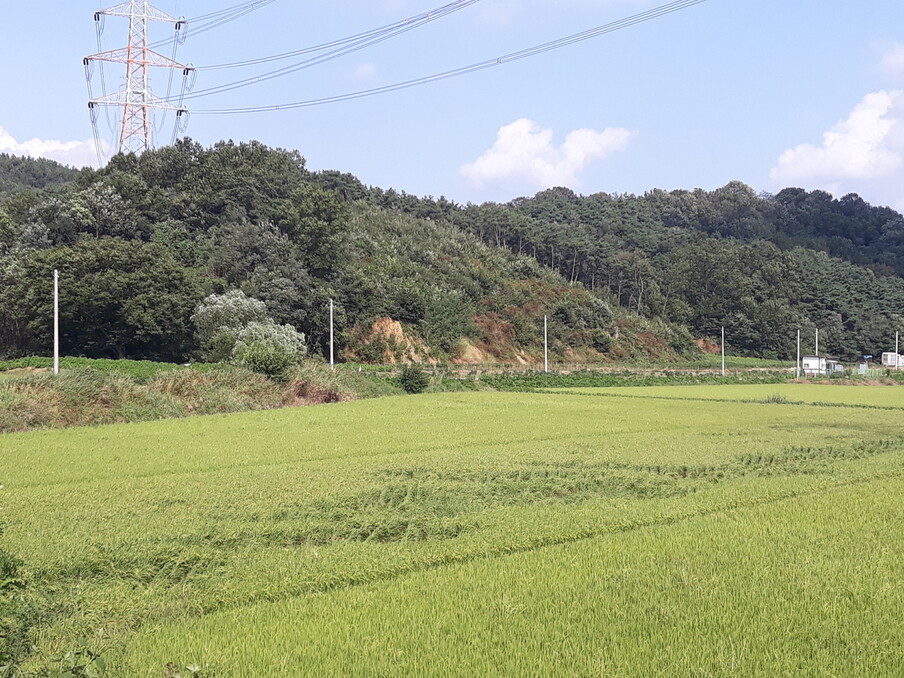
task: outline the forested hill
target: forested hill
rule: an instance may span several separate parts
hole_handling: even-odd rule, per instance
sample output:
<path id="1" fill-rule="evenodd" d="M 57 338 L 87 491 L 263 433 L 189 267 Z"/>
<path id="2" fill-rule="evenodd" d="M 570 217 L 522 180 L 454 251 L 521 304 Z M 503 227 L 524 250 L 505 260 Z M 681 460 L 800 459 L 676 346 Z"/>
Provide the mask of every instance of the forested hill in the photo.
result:
<path id="1" fill-rule="evenodd" d="M 264 302 L 273 319 L 305 331 L 315 350 L 324 348 L 327 300 L 336 298 L 344 356 L 369 361 L 406 358 L 478 361 L 537 361 L 543 315 L 549 315 L 554 357 L 573 360 L 634 357 L 668 358 L 695 351 L 691 338 L 715 338 L 724 324 L 732 351 L 767 357 L 792 357 L 798 327 L 809 337 L 818 326 L 825 350 L 849 358 L 890 349 L 904 312 L 904 219 L 890 208 L 871 207 L 854 195 L 835 200 L 826 193 L 787 189 L 774 196 L 761 196 L 737 181 L 715 191 L 653 191 L 642 196 L 597 194 L 583 197 L 558 187 L 504 204 L 465 205 L 365 186 L 351 174 L 308 171 L 299 153 L 228 141 L 207 149 L 187 140 L 141 157 L 117 156 L 101 171 L 83 170 L 68 184 L 15 192 L 0 201 L 0 355 L 47 350 L 49 323 L 48 271 L 57 266 L 68 281 L 64 307 L 64 345 L 72 353 L 179 359 L 199 354 L 190 316 L 205 295 L 236 288 Z"/>
<path id="2" fill-rule="evenodd" d="M 534 257 L 541 263 L 557 270 L 568 280 L 582 283 L 592 290 L 607 290 L 620 304 L 643 315 L 686 325 L 696 337 L 716 337 L 724 324 L 735 350 L 766 356 L 793 356 L 797 328 L 810 338 L 819 327 L 826 351 L 851 359 L 893 348 L 895 331 L 904 326 L 904 217 L 888 207 L 872 207 L 854 194 L 837 200 L 825 192 L 788 188 L 775 195 L 759 195 L 741 182 L 732 182 L 714 191 L 652 191 L 640 196 L 599 194 L 579 196 L 567 188 L 555 188 L 506 203 L 459 206 L 442 199 L 420 199 L 392 191 L 370 190 L 367 200 L 431 219 L 445 219 L 487 243 Z M 348 174 L 321 177 L 347 195 L 361 197 L 363 190 Z"/>
<path id="3" fill-rule="evenodd" d="M 0 202 L 0 356 L 48 352 L 51 342 L 51 270 L 60 269 L 62 345 L 64 354 L 181 360 L 206 356 L 191 316 L 205 297 L 237 289 L 266 305 L 268 318 L 306 333 L 310 351 L 324 353 L 328 329 L 328 301 L 335 298 L 341 356 L 361 361 L 424 360 L 533 363 L 542 361 L 543 316 L 548 314 L 552 358 L 573 361 L 631 358 L 666 360 L 699 352 L 686 328 L 623 309 L 606 294 L 594 294 L 528 257 L 490 246 L 446 221 L 421 218 L 328 189 L 334 173 L 311 174 L 299 153 L 272 149 L 259 144 L 220 143 L 209 149 L 184 140 L 175 146 L 136 156 L 117 156 L 101 171 L 83 170 L 70 185 L 16 192 Z"/>
<path id="4" fill-rule="evenodd" d="M 11 193 L 19 190 L 31 188 L 40 189 L 62 185 L 75 179 L 78 174 L 78 170 L 64 166 L 52 160 L 24 158 L 0 153 L 0 201 Z"/>

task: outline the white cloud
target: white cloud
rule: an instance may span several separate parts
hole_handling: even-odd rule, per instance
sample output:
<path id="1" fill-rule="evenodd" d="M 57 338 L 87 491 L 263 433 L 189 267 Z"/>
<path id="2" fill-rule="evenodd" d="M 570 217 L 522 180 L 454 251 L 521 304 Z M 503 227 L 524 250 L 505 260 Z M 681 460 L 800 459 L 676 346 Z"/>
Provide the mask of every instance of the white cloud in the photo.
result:
<path id="1" fill-rule="evenodd" d="M 897 173 L 904 164 L 904 91 L 880 91 L 866 95 L 847 118 L 825 133 L 822 146 L 803 144 L 783 152 L 771 174 L 773 181 L 794 182 L 812 180 L 826 182 L 841 182 L 849 180 L 879 179 Z"/>
<path id="2" fill-rule="evenodd" d="M 93 140 L 83 141 L 74 141 L 44 140 L 36 138 L 27 141 L 19 142 L 0 125 L 0 152 L 15 155 L 52 159 L 61 163 L 77 167 L 92 166 L 97 167 L 97 156 Z"/>
<path id="3" fill-rule="evenodd" d="M 883 65 L 887 72 L 894 76 L 904 76 L 904 44 L 898 44 L 894 45 L 887 50 L 883 58 Z"/>
<path id="4" fill-rule="evenodd" d="M 553 144 L 553 130 L 541 128 L 535 121 L 522 118 L 499 129 L 495 144 L 474 162 L 463 166 L 460 171 L 475 187 L 481 188 L 491 183 L 513 179 L 527 182 L 536 188 L 546 188 L 556 186 L 574 186 L 579 184 L 579 175 L 591 163 L 626 149 L 634 133 L 624 128 L 608 128 L 602 131 L 579 129 L 571 132 L 560 147 Z"/>

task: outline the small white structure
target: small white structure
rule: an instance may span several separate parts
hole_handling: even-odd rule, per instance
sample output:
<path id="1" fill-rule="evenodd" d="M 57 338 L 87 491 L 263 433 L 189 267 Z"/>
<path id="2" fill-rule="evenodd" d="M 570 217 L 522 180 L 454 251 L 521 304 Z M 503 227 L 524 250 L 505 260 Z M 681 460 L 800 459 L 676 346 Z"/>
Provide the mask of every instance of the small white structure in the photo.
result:
<path id="1" fill-rule="evenodd" d="M 881 359 L 883 367 L 889 367 L 896 368 L 900 365 L 904 365 L 904 356 L 893 352 L 884 352 Z"/>
<path id="2" fill-rule="evenodd" d="M 801 368 L 805 376 L 819 376 L 827 374 L 827 360 L 825 357 L 815 356 L 803 356 L 801 364 Z"/>
<path id="3" fill-rule="evenodd" d="M 822 356 L 803 356 L 801 366 L 802 371 L 805 376 L 826 376 L 836 374 L 844 374 L 845 368 L 839 361 Z"/>

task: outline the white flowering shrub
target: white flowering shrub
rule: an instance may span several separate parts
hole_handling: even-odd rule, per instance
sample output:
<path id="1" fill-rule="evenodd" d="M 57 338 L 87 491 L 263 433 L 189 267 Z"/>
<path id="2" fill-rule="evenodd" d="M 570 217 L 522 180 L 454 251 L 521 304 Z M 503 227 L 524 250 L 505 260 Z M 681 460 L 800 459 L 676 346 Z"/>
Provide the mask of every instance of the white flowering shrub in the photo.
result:
<path id="1" fill-rule="evenodd" d="M 251 323 L 273 322 L 269 318 L 266 306 L 262 301 L 245 295 L 241 290 L 234 289 L 221 294 L 208 295 L 197 308 L 191 319 L 195 325 L 196 336 L 208 362 L 219 362 L 227 360 L 231 357 L 240 331 Z"/>

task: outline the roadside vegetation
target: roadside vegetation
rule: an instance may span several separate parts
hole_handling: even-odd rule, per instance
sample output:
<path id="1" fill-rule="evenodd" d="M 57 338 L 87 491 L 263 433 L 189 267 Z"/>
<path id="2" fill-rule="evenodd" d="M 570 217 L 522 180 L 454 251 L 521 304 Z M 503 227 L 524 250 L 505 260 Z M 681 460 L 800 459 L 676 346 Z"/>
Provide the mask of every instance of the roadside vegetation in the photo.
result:
<path id="1" fill-rule="evenodd" d="M 399 394 L 403 392 L 395 381 L 349 371 L 332 371 L 326 365 L 312 361 L 285 369 L 277 379 L 232 365 L 200 365 L 189 367 L 157 363 L 124 361 L 61 360 L 61 373 L 34 372 L 23 364 L 43 367 L 47 360 L 26 359 L 0 366 L 24 372 L 6 372 L 6 378 L 0 378 L 0 433 L 49 428 L 122 423 L 340 402 L 355 399 Z"/>

